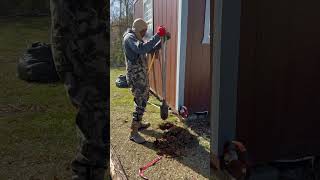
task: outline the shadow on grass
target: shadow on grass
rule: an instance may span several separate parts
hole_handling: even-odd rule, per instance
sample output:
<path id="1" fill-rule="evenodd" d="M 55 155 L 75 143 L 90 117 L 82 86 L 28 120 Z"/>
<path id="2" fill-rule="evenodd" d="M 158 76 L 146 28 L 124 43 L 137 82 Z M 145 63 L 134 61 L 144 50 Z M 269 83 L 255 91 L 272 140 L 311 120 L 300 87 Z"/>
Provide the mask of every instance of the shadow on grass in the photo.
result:
<path id="1" fill-rule="evenodd" d="M 160 138 L 162 135 L 162 133 L 152 130 L 146 129 L 141 132 L 142 133 L 146 135 L 149 136 L 156 138 Z"/>
<path id="2" fill-rule="evenodd" d="M 204 177 L 209 179 L 210 175 L 209 153 L 209 152 L 205 150 L 205 148 L 198 143 L 198 141 L 195 142 L 187 145 L 190 147 L 186 147 L 186 152 L 187 152 L 185 156 L 173 157 L 173 158 L 182 164 L 190 168 L 194 171 L 200 174 Z M 163 134 L 153 130 L 144 130 L 140 133 L 156 138 L 160 138 Z M 148 148 L 157 152 L 161 149 L 156 148 L 153 142 L 148 141 L 143 144 L 142 145 Z M 204 162 L 203 161 L 199 159 L 202 159 L 197 157 L 209 157 L 206 159 L 208 162 L 208 167 L 205 167 L 202 163 Z M 192 136 L 193 138 L 198 139 L 193 134 L 189 133 L 188 135 Z M 165 154 L 163 155 L 167 155 L 169 154 Z"/>
<path id="3" fill-rule="evenodd" d="M 185 123 L 188 127 L 198 135 L 203 137 L 210 138 L 210 122 L 208 118 L 200 118 L 198 119 L 186 120 Z"/>

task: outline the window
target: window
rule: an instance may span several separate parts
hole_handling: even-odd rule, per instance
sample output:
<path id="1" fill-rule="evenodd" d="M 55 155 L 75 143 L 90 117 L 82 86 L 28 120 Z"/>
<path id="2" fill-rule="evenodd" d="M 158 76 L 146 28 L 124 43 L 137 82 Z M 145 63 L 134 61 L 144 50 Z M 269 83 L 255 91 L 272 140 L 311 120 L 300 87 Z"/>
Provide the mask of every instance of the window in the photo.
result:
<path id="1" fill-rule="evenodd" d="M 205 18 L 204 31 L 202 43 L 205 44 L 210 44 L 210 0 L 206 0 L 205 14 Z"/>
<path id="2" fill-rule="evenodd" d="M 143 13 L 144 19 L 148 24 L 148 28 L 145 38 L 149 39 L 153 34 L 154 33 L 153 28 L 153 0 L 143 0 Z"/>

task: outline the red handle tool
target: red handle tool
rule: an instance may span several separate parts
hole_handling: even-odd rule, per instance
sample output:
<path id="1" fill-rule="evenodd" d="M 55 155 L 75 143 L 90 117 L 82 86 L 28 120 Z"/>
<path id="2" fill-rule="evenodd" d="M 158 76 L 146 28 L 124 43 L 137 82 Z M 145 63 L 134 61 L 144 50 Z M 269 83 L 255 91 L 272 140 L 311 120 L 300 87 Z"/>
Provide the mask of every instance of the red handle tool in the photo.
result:
<path id="1" fill-rule="evenodd" d="M 148 180 L 148 178 L 144 176 L 144 171 L 155 164 L 156 163 L 162 158 L 162 156 L 158 156 L 158 157 L 150 162 L 144 166 L 140 168 L 139 169 L 139 176 L 144 179 L 147 180 Z"/>

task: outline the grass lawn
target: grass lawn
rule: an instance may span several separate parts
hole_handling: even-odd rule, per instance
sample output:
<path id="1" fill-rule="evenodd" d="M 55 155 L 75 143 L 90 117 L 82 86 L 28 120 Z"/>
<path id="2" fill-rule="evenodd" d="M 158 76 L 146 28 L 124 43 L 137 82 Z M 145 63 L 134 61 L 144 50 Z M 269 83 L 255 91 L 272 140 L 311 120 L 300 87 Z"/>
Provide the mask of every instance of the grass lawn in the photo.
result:
<path id="1" fill-rule="evenodd" d="M 70 175 L 69 164 L 73 157 L 76 149 L 77 138 L 75 130 L 74 119 L 75 112 L 68 100 L 64 88 L 62 84 L 32 84 L 19 80 L 16 76 L 16 63 L 19 57 L 27 46 L 36 41 L 49 42 L 49 35 L 50 19 L 46 17 L 39 18 L 13 18 L 0 20 L 0 144 L 0 179 L 51 179 L 55 176 L 59 179 L 70 179 Z"/>

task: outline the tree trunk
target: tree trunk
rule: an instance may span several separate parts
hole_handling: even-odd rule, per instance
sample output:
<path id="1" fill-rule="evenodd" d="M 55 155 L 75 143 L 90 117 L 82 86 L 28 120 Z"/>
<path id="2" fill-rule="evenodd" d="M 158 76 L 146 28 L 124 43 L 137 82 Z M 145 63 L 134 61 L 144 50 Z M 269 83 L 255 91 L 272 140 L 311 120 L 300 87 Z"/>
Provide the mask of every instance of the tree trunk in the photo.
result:
<path id="1" fill-rule="evenodd" d="M 121 37 L 123 33 L 123 30 L 122 25 L 123 27 L 122 22 L 123 9 L 122 4 L 123 6 L 123 0 L 119 0 L 120 6 L 119 14 L 120 12 L 119 17 L 119 37 Z"/>
<path id="2" fill-rule="evenodd" d="M 126 8 L 126 28 L 130 27 L 129 26 L 129 13 L 130 15 L 129 8 L 129 0 L 125 0 Z"/>

